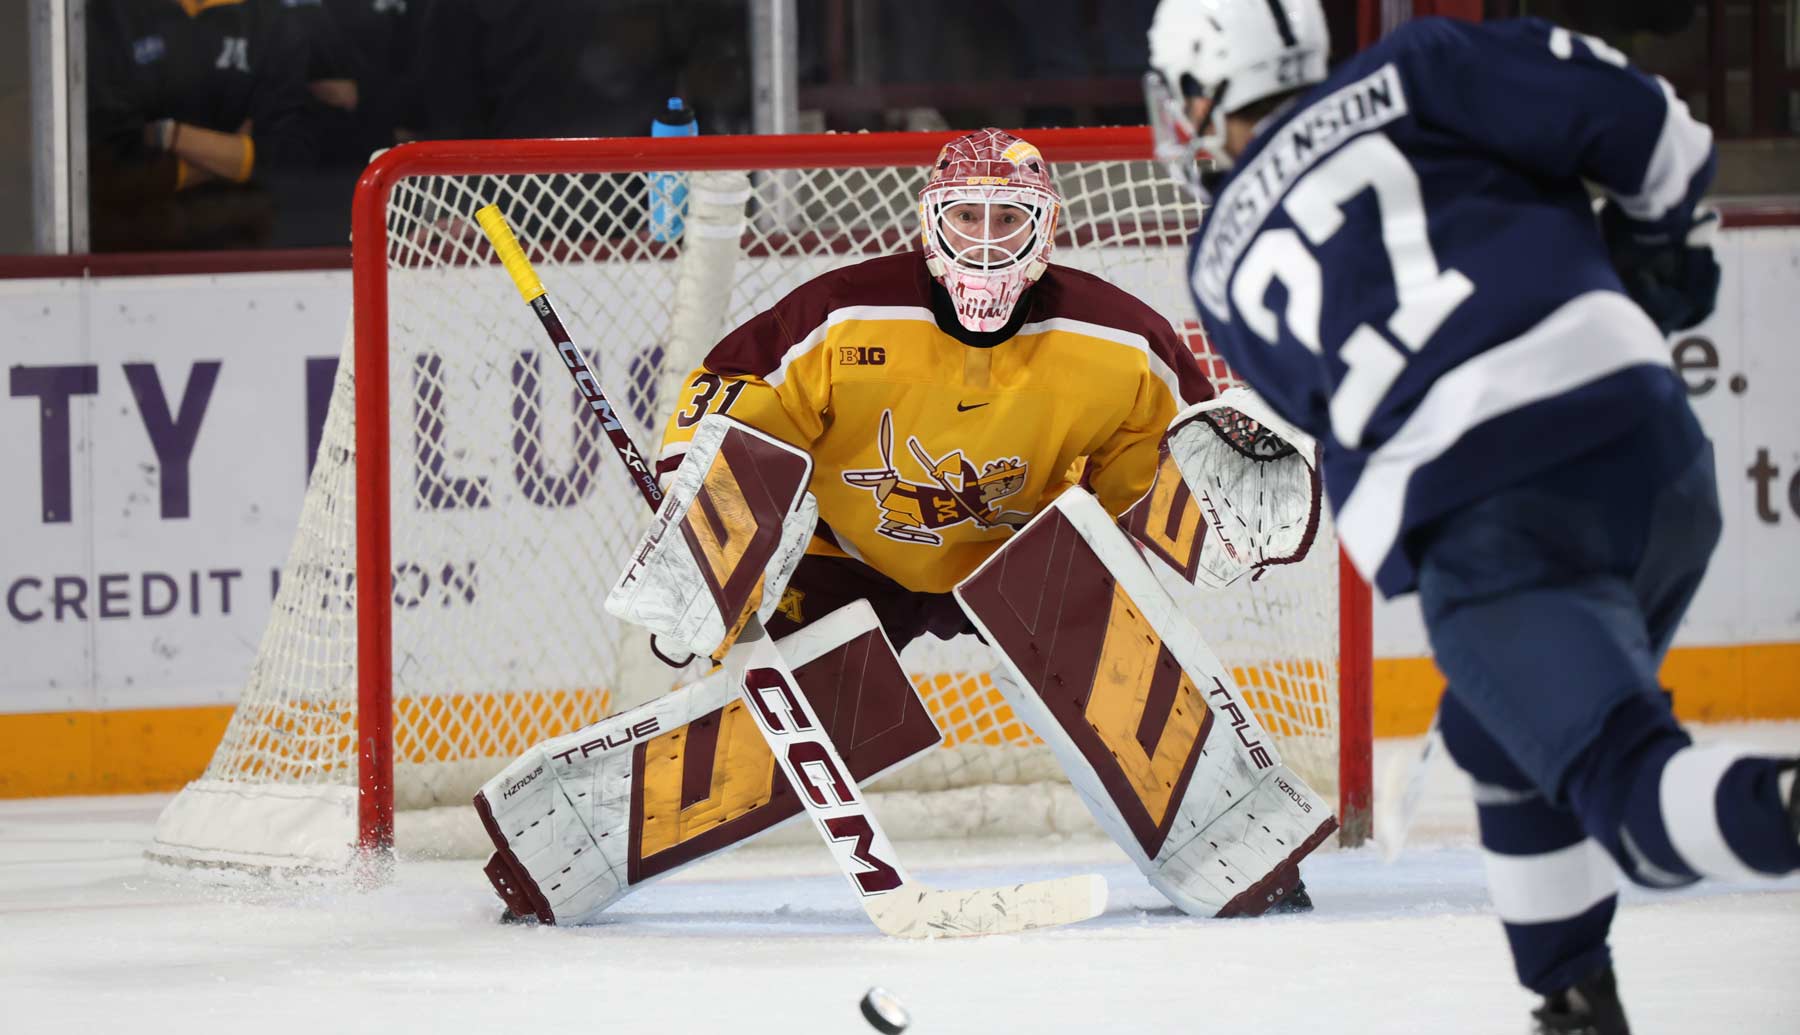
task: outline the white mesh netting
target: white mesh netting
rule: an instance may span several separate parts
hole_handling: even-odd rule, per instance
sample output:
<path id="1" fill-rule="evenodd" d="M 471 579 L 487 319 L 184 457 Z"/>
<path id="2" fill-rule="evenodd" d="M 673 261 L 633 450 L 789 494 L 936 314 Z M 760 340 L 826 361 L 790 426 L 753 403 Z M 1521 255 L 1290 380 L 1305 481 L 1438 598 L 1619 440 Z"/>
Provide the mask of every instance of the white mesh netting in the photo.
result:
<path id="1" fill-rule="evenodd" d="M 675 385 L 719 335 L 826 269 L 913 245 L 921 168 L 877 167 L 692 174 L 681 181 L 692 193 L 684 237 L 673 242 L 650 239 L 651 178 L 640 173 L 420 177 L 401 180 L 387 207 L 389 430 L 392 489 L 394 750 L 398 809 L 465 804 L 480 782 L 530 744 L 585 724 L 671 686 L 669 670 L 645 664 L 628 634 L 600 605 L 646 515 L 471 217 L 479 206 L 497 201 L 517 232 L 576 343 L 584 349 L 639 440 L 651 453 Z M 300 525 L 247 689 L 199 790 L 235 795 L 256 788 L 327 788 L 340 811 L 356 788 L 356 534 L 352 343 L 347 341 Z M 1337 555 L 1328 527 L 1306 562 L 1216 594 L 1177 589 L 1218 656 L 1234 669 L 1291 764 L 1323 794 L 1335 797 L 1337 748 Z M 1067 825 L 1069 802 L 1042 804 L 996 787 L 1061 781 L 1049 754 L 1000 701 L 978 642 L 918 643 L 904 657 L 947 736 L 945 751 L 890 780 L 888 790 L 935 792 L 918 814 L 938 832 Z M 1204 349 L 1183 282 L 1184 244 L 1199 218 L 1193 203 L 1151 163 L 1063 161 L 1047 146 L 1066 204 L 1053 261 L 1095 272 L 1145 299 L 1185 332 L 1216 376 L 1226 372 Z M 900 820 L 896 836 L 919 832 Z"/>

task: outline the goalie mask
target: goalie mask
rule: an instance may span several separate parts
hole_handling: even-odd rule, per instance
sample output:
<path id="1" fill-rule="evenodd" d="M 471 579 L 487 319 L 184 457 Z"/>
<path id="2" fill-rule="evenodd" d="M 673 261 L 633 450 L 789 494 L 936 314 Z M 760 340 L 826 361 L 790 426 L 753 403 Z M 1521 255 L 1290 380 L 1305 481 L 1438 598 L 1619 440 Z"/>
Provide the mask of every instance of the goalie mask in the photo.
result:
<path id="1" fill-rule="evenodd" d="M 1145 77 L 1146 101 L 1158 158 L 1167 163 L 1174 176 L 1203 197 L 1196 160 L 1203 149 L 1220 168 L 1231 167 L 1225 149 L 1225 117 L 1265 98 L 1321 82 L 1326 76 L 1330 47 L 1328 27 L 1319 0 L 1161 0 L 1149 31 L 1151 71 Z M 1193 100 L 1208 102 L 1199 122 L 1189 117 Z"/>
<path id="2" fill-rule="evenodd" d="M 959 322 L 970 331 L 992 332 L 1006 325 L 1025 290 L 1043 275 L 1052 246 L 1061 199 L 1053 184 L 1048 164 L 1034 146 L 1004 131 L 990 128 L 967 134 L 948 143 L 935 159 L 920 198 L 921 234 L 928 271 L 949 293 Z"/>

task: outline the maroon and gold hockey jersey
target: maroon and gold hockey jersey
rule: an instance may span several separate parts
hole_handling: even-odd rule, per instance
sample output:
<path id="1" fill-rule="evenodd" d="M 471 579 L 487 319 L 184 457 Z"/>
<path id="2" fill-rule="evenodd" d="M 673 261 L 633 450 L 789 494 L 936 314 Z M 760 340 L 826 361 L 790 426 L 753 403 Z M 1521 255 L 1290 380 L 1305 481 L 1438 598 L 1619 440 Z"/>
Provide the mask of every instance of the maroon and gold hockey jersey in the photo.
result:
<path id="1" fill-rule="evenodd" d="M 1051 265 L 1004 329 L 984 335 L 961 328 L 918 253 L 872 259 L 815 278 L 726 336 L 685 383 L 659 456 L 659 474 L 677 467 L 697 424 L 708 412 L 726 414 L 808 450 L 816 460 L 810 488 L 819 501 L 820 525 L 813 551 L 855 556 L 911 591 L 947 592 L 1072 481 L 1078 461 L 1086 460 L 1081 479 L 1117 515 L 1147 490 L 1156 468 L 1160 437 L 1179 408 L 1212 397 L 1214 391 L 1168 320 L 1140 301 L 1092 274 Z"/>

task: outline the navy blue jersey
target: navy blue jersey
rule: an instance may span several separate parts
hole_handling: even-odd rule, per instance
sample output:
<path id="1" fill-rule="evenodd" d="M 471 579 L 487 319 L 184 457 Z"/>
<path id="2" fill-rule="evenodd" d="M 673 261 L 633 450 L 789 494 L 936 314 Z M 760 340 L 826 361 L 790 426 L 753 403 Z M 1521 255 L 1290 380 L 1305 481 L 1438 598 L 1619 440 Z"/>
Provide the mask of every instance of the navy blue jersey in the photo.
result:
<path id="1" fill-rule="evenodd" d="M 1359 569 L 1390 597 L 1414 587 L 1407 534 L 1452 510 L 1618 436 L 1681 393 L 1660 331 L 1624 293 L 1602 241 L 1583 180 L 1599 185 L 1634 220 L 1660 228 L 1685 225 L 1715 168 L 1711 135 L 1661 81 L 1633 70 L 1607 45 L 1534 20 L 1476 24 L 1420 18 L 1346 63 L 1265 122 L 1220 187 L 1190 254 L 1191 285 L 1212 344 L 1277 410 L 1322 442 L 1324 477 L 1343 543 Z"/>

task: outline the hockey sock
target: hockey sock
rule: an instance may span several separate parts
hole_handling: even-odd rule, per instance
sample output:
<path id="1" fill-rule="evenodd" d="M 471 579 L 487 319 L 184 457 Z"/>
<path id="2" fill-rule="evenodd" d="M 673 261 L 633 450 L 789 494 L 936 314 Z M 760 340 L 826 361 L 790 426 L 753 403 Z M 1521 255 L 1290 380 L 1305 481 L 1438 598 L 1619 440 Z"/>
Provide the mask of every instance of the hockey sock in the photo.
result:
<path id="1" fill-rule="evenodd" d="M 1759 756 L 1741 747 L 1724 744 L 1695 745 L 1667 716 L 1662 704 L 1647 697 L 1627 702 L 1610 718 L 1593 752 L 1593 764 L 1578 767 L 1568 787 L 1576 808 L 1633 881 L 1653 887 L 1670 887 L 1703 878 L 1743 879 L 1774 877 L 1800 869 L 1800 854 L 1779 789 L 1783 760 Z"/>
<path id="2" fill-rule="evenodd" d="M 1547 801 L 1451 694 L 1440 704 L 1440 724 L 1447 752 L 1472 779 L 1482 848 L 1492 903 L 1503 924 L 1521 984 L 1543 995 L 1549 996 L 1610 965 L 1607 935 L 1616 906 L 1618 874 L 1603 848 L 1587 837 L 1576 815 Z"/>
<path id="3" fill-rule="evenodd" d="M 1542 995 L 1566 987 L 1583 976 L 1611 964 L 1607 936 L 1617 903 L 1617 871 L 1598 844 L 1584 835 L 1573 815 L 1552 808 L 1540 795 L 1500 804 L 1481 804 L 1485 787 L 1477 785 L 1478 819 L 1491 899 L 1503 924 L 1520 983 Z"/>

